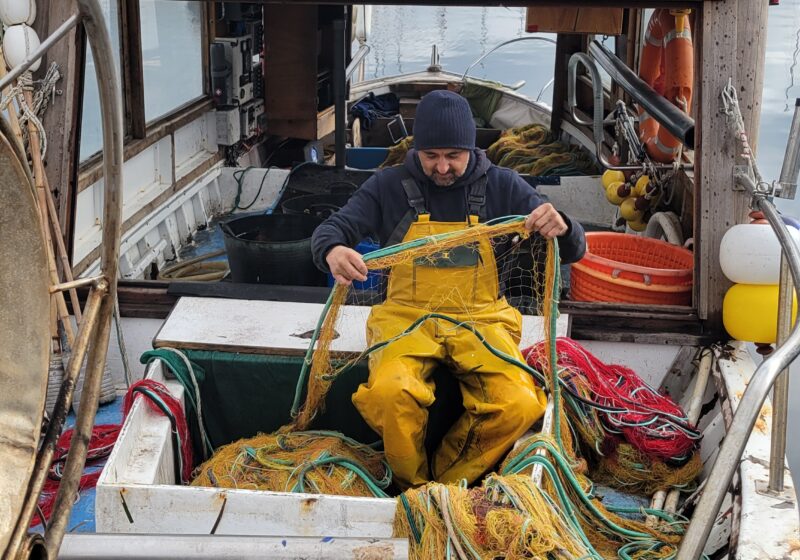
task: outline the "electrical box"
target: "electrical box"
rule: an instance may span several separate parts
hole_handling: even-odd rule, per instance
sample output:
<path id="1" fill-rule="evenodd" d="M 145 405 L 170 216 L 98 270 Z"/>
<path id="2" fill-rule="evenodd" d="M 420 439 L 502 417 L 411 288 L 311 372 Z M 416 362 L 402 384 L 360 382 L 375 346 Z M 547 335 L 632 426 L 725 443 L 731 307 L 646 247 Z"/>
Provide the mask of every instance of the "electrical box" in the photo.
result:
<path id="1" fill-rule="evenodd" d="M 266 116 L 264 110 L 264 105 L 263 101 L 257 99 L 240 108 L 240 125 L 241 139 L 245 139 L 257 136 L 266 131 Z"/>
<path id="2" fill-rule="evenodd" d="M 239 107 L 224 109 L 217 109 L 216 114 L 217 145 L 230 146 L 239 142 L 242 137 L 241 116 Z"/>
<path id="3" fill-rule="evenodd" d="M 251 35 L 231 38 L 218 38 L 212 43 L 210 54 L 213 98 L 217 107 L 225 107 L 244 104 L 253 99 L 253 39 Z"/>

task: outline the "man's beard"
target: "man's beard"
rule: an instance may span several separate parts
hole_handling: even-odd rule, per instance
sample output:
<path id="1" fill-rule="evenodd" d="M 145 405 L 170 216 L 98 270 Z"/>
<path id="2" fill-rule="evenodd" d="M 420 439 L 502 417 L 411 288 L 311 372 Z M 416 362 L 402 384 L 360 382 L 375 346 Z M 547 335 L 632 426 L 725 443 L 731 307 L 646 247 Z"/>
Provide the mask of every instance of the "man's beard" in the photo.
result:
<path id="1" fill-rule="evenodd" d="M 432 172 L 431 179 L 437 186 L 444 187 L 450 186 L 454 184 L 458 178 L 455 172 L 451 171 L 445 174 L 440 174 L 436 172 Z"/>

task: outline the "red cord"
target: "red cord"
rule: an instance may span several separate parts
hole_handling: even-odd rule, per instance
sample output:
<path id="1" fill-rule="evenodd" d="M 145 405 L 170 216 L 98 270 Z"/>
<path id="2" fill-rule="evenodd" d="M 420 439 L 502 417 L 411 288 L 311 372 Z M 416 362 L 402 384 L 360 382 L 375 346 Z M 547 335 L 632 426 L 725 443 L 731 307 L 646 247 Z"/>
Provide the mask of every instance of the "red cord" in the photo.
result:
<path id="1" fill-rule="evenodd" d="M 192 450 L 188 427 L 182 405 L 179 400 L 172 396 L 164 385 L 154 380 L 145 379 L 135 383 L 128 389 L 123 402 L 123 418 L 127 418 L 135 399 L 143 395 L 133 389 L 140 388 L 160 399 L 166 406 L 176 421 L 181 447 L 183 482 L 189 480 L 192 468 Z M 91 465 L 107 458 L 116 442 L 122 425 L 107 424 L 97 425 L 93 428 L 86 460 L 87 467 L 95 466 L 96 470 L 85 474 L 80 478 L 79 491 L 95 487 L 102 471 L 101 465 Z M 74 429 L 68 429 L 60 436 L 57 442 L 49 474 L 39 498 L 38 504 L 42 514 L 49 522 L 60 483 L 63 466 L 72 440 Z M 164 413 L 152 399 L 145 398 L 146 405 L 160 415 Z M 43 522 L 37 513 L 31 521 L 31 528 Z"/>
<path id="2" fill-rule="evenodd" d="M 607 434 L 606 444 L 612 443 L 616 435 L 620 434 L 633 446 L 649 456 L 667 460 L 684 458 L 697 445 L 700 437 L 694 426 L 690 426 L 682 409 L 669 397 L 651 388 L 632 370 L 624 366 L 605 364 L 572 339 L 559 337 L 556 342 L 557 359 L 561 377 L 576 376 L 583 378 L 591 390 L 593 401 L 602 407 L 598 409 Z M 529 365 L 543 372 L 546 364 L 546 353 L 544 343 L 540 343 L 529 348 L 523 352 Z M 617 412 L 602 409 L 622 409 Z"/>

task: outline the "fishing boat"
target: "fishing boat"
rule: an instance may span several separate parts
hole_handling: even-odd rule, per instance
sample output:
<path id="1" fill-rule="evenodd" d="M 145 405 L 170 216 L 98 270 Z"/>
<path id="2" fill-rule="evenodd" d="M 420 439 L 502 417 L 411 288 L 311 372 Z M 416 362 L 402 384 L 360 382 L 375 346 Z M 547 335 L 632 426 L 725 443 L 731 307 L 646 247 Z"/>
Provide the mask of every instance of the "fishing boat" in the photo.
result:
<path id="1" fill-rule="evenodd" d="M 48 147 L 46 168 L 32 155 L 34 183 L 14 128 L 2 120 L 3 222 L 18 224 L 2 249 L 5 308 L 14 324 L 0 339 L 6 371 L 0 380 L 0 417 L 9 434 L 3 445 L 1 546 L 7 558 L 211 557 L 340 558 L 407 558 L 410 543 L 394 533 L 397 499 L 181 485 L 181 443 L 173 420 L 135 399 L 93 491 L 84 493 L 94 532 L 68 532 L 70 510 L 78 491 L 106 362 L 111 369 L 162 383 L 217 447 L 258 432 L 272 432 L 289 422 L 299 374 L 331 288 L 324 273 L 289 271 L 290 281 L 276 279 L 288 254 L 258 272 L 216 262 L 224 244 L 230 259 L 242 236 L 230 230 L 233 220 L 265 215 L 316 219 L 320 206 L 307 197 L 323 197 L 322 210 L 330 213 L 373 173 L 383 157 L 411 132 L 415 106 L 423 94 L 438 89 L 481 92 L 493 100 L 477 136 L 481 148 L 490 148 L 507 130 L 539 124 L 570 150 L 588 154 L 591 170 L 523 176 L 560 209 L 595 233 L 635 231 L 678 247 L 692 240 L 691 282 L 668 292 L 677 298 L 660 304 L 576 297 L 575 274 L 600 274 L 588 264 L 572 268 L 573 288 L 560 303 L 555 335 L 571 337 L 605 363 L 624 364 L 686 409 L 702 437 L 700 482 L 693 492 L 655 492 L 649 507 L 683 514 L 690 520 L 675 558 L 789 558 L 798 553 L 800 514 L 785 456 L 788 367 L 800 351 L 800 334 L 791 328 L 792 280 L 800 281 L 800 252 L 771 198 L 795 196 L 800 133 L 792 135 L 781 180 L 767 184 L 747 161 L 747 135 L 756 136 L 761 92 L 757 69 L 764 59 L 766 9 L 733 0 L 694 2 L 611 2 L 591 14 L 588 3 L 568 2 L 575 19 L 553 21 L 553 11 L 529 1 L 532 26 L 556 34 L 534 38 L 556 42 L 552 108 L 518 93 L 517 88 L 442 69 L 434 46 L 429 67 L 410 74 L 363 81 L 357 77 L 369 48 L 367 9 L 338 2 L 182 3 L 201 56 L 146 43 L 145 27 L 169 12 L 125 2 L 118 12 L 92 0 L 65 3 L 38 0 L 39 19 L 27 11 L 5 26 L 34 24 L 45 40 L 11 61 L 0 90 L 11 85 L 44 53 L 63 70 L 63 84 L 42 121 Z M 785 261 L 776 313 L 783 321 L 775 351 L 758 364 L 746 345 L 749 322 L 760 323 L 761 308 L 734 311 L 734 323 L 724 319 L 723 301 L 732 283 L 723 272 L 720 247 L 730 226 L 746 221 L 748 207 L 761 212 Z M 683 110 L 658 92 L 639 69 L 647 7 L 663 8 L 692 28 L 695 101 Z M 88 354 L 74 438 L 50 522 L 43 533 L 28 531 L 73 398 L 74 384 Z M 340 431 L 367 444 L 371 433 L 349 401 L 368 370 L 363 362 L 333 384 L 315 428 Z M 671 201 L 649 211 L 625 215 L 603 181 L 644 169 L 630 154 L 646 157 L 648 177 L 663 176 Z M 170 57 L 198 69 L 198 91 L 175 101 L 169 111 L 148 110 L 151 91 L 146 72 L 156 63 L 177 69 Z M 53 341 L 52 317 L 60 317 L 62 333 L 72 326 L 67 307 L 84 310 L 46 432 L 41 427 Z M 92 88 L 80 78 L 84 31 L 91 51 L 85 66 L 96 71 L 103 142 L 92 156 L 88 120 L 80 121 Z M 368 304 L 344 307 L 349 326 L 332 344 L 334 354 L 364 352 Z M 649 119 L 680 145 L 675 161 L 660 162 L 633 130 Z M 352 116 L 360 101 L 393 94 L 398 107 L 365 127 Z M 444 379 L 430 437 L 445 432 L 458 401 Z M 525 311 L 523 345 L 541 341 L 544 319 Z M 112 43 L 121 45 L 125 64 L 115 69 Z M 592 36 L 605 34 L 617 37 L 611 50 Z M 744 323 L 740 342 L 725 330 Z M 652 285 L 651 272 L 638 270 L 641 285 Z M 143 371 L 134 366 L 144 352 L 152 352 Z M 290 201 L 306 197 L 298 211 Z"/>

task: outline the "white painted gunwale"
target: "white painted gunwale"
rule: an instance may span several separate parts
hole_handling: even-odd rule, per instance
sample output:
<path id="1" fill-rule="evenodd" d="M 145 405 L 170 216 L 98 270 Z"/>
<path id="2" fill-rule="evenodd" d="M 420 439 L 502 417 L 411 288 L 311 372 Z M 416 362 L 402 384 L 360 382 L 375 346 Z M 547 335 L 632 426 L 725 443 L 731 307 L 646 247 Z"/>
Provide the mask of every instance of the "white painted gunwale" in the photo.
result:
<path id="1" fill-rule="evenodd" d="M 391 538 L 396 504 L 394 499 L 358 498 L 322 495 L 207 488 L 175 485 L 173 465 L 173 447 L 168 420 L 150 410 L 142 399 L 137 399 L 123 426 L 117 443 L 98 482 L 95 506 L 97 533 L 210 534 L 216 523 L 215 534 L 303 537 L 313 536 L 375 538 Z M 165 379 L 163 366 L 160 360 L 154 360 L 147 369 L 146 377 L 162 382 L 183 403 L 183 387 L 174 380 Z"/>
<path id="2" fill-rule="evenodd" d="M 768 482 L 772 423 L 772 408 L 769 398 L 763 407 L 760 420 L 750 436 L 739 464 L 741 501 L 742 507 L 739 523 L 739 535 L 735 558 L 742 560 L 761 560 L 797 557 L 797 547 L 800 540 L 800 518 L 796 492 L 788 466 L 784 463 L 785 497 L 777 498 L 756 491 L 756 483 Z M 731 341 L 732 351 L 728 357 L 718 360 L 717 365 L 726 389 L 731 408 L 735 412 L 747 386 L 757 367 L 743 342 Z M 730 513 L 724 504 L 716 525 L 721 524 Z M 790 427 L 789 438 L 792 432 Z"/>

